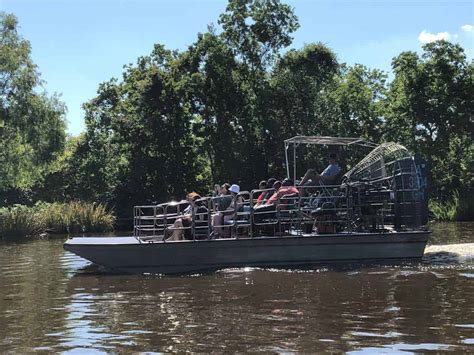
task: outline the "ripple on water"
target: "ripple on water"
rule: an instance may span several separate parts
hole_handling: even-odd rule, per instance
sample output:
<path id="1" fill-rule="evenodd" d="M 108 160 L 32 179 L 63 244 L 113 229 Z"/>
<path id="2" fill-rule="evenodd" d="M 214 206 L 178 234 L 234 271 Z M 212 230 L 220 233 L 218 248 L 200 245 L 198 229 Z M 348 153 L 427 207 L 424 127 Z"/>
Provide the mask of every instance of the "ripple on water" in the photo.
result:
<path id="1" fill-rule="evenodd" d="M 92 352 L 138 352 L 151 350 L 166 352 L 250 352 L 254 351 L 291 352 L 334 352 L 371 353 L 441 352 L 447 350 L 466 352 L 473 347 L 471 306 L 474 265 L 466 255 L 468 249 L 448 246 L 447 253 L 465 253 L 460 257 L 435 261 L 429 257 L 422 262 L 397 265 L 362 265 L 295 270 L 249 268 L 224 270 L 220 272 L 181 277 L 162 277 L 135 275 L 114 276 L 101 272 L 90 263 L 62 250 L 62 243 L 44 241 L 41 245 L 32 243 L 0 251 L 0 353 L 11 352 L 27 353 L 37 349 L 47 352 L 87 353 Z M 427 248 L 438 254 L 444 249 Z"/>

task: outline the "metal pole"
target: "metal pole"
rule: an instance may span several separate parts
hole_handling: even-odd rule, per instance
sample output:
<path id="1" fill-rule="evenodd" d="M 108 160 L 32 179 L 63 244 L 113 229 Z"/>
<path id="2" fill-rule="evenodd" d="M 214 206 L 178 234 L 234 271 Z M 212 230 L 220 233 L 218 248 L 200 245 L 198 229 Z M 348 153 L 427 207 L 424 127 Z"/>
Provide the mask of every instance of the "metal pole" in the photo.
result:
<path id="1" fill-rule="evenodd" d="M 293 151 L 294 167 L 294 177 L 293 181 L 295 185 L 296 183 L 296 175 L 297 177 L 296 170 L 296 144 L 294 144 L 293 147 Z"/>
<path id="2" fill-rule="evenodd" d="M 289 164 L 288 157 L 288 148 L 289 146 L 287 142 L 285 142 L 285 153 L 286 163 L 287 177 L 289 180 L 290 176 Z"/>

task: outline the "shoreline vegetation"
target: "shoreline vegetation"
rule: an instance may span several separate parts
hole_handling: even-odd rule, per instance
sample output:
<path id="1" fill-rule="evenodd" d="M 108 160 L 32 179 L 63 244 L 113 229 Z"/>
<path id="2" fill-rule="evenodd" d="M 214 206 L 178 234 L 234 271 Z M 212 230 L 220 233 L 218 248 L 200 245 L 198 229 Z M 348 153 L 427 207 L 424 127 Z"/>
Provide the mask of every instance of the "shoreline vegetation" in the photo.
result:
<path id="1" fill-rule="evenodd" d="M 118 221 L 131 221 L 133 206 L 182 199 L 192 190 L 205 195 L 216 184 L 235 183 L 247 190 L 257 187 L 261 179 L 286 177 L 283 140 L 299 135 L 358 137 L 375 143 L 398 142 L 427 163 L 431 216 L 436 220 L 474 220 L 474 126 L 472 121 L 474 104 L 474 63 L 458 43 L 441 40 L 422 45 L 419 52 L 403 51 L 392 59 L 390 73 L 359 64 L 349 65 L 339 60 L 344 54 L 338 54 L 318 39 L 299 48 L 290 48 L 294 33 L 300 25 L 293 8 L 279 1 L 255 0 L 229 0 L 226 9 L 218 18 L 219 27 L 210 26 L 184 50 L 171 50 L 159 43 L 150 48 L 151 52 L 124 66 L 122 75 L 99 84 L 96 96 L 83 104 L 85 131 L 75 138 L 66 134 L 66 108 L 57 95 L 50 96 L 43 90 L 39 70 L 32 61 L 30 44 L 18 31 L 18 21 L 14 14 L 0 13 L 0 70 L 3 92 L 0 104 L 0 184 L 0 205 L 5 230 L 33 233 L 47 231 L 92 231 L 110 228 L 116 215 L 116 227 L 123 228 Z M 369 152 L 323 147 L 303 148 L 298 165 L 298 172 L 324 168 L 328 153 L 336 153 L 342 168 L 347 171 Z M 84 202 L 69 201 L 95 201 L 94 208 Z M 113 206 L 113 214 L 105 210 L 105 206 Z"/>
<path id="2" fill-rule="evenodd" d="M 101 233 L 115 230 L 114 229 L 115 216 L 104 205 L 100 204 L 77 201 L 66 203 L 46 203 L 42 202 L 30 207 L 23 205 L 16 205 L 8 207 L 0 208 L 0 237 L 17 237 L 36 236 L 46 234 L 73 234 L 95 232 Z"/>
<path id="3" fill-rule="evenodd" d="M 467 206 L 463 206 L 463 203 L 460 198 L 459 193 L 456 189 L 452 194 L 450 198 L 443 200 L 439 200 L 433 199 L 429 200 L 429 210 L 434 221 L 443 222 L 451 222 L 459 220 L 462 220 L 461 216 L 467 210 Z"/>

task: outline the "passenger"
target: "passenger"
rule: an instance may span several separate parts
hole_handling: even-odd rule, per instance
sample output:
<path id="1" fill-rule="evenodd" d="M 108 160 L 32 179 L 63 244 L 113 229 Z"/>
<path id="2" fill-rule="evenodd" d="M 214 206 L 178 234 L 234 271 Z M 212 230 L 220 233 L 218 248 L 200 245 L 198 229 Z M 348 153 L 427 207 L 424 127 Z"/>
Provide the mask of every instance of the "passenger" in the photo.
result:
<path id="1" fill-rule="evenodd" d="M 339 165 L 337 161 L 337 156 L 333 153 L 329 155 L 328 160 L 329 164 L 321 174 L 319 174 L 313 169 L 308 169 L 300 183 L 299 186 L 316 186 L 322 183 L 325 184 L 329 184 L 334 183 L 336 179 L 341 171 L 341 167 Z M 304 190 L 302 190 L 302 194 L 305 194 Z"/>
<path id="2" fill-rule="evenodd" d="M 275 191 L 273 190 L 269 190 L 274 188 L 272 187 L 277 180 L 278 179 L 273 178 L 269 178 L 267 181 L 267 189 L 270 189 L 267 191 L 264 198 L 265 202 L 266 201 L 272 196 Z"/>
<path id="3" fill-rule="evenodd" d="M 267 193 L 266 191 L 262 191 L 259 195 L 255 204 L 254 207 L 255 208 L 262 204 L 266 202 L 265 195 L 266 197 Z M 267 189 L 267 182 L 266 180 L 262 180 L 259 184 L 259 190 L 263 190 Z"/>
<path id="4" fill-rule="evenodd" d="M 242 196 L 237 196 L 240 191 L 240 187 L 236 184 L 232 184 L 229 189 L 232 197 L 232 201 L 226 210 L 220 211 L 214 215 L 212 221 L 213 228 L 212 238 L 226 237 L 230 237 L 230 227 L 222 227 L 229 221 L 233 219 L 235 215 L 235 211 L 241 209 L 243 202 Z"/>
<path id="5" fill-rule="evenodd" d="M 281 186 L 270 198 L 266 203 L 266 205 L 278 205 L 280 201 L 281 198 L 286 195 L 299 194 L 299 193 L 298 189 L 294 186 L 293 181 L 290 179 L 284 179 L 284 180 L 281 184 Z"/>
<path id="6" fill-rule="evenodd" d="M 298 189 L 294 186 L 293 181 L 289 179 L 285 179 L 281 184 L 282 186 L 276 191 L 272 195 L 267 202 L 254 209 L 255 222 L 260 223 L 265 219 L 274 218 L 277 208 L 283 196 L 288 195 L 294 194 L 298 194 Z"/>
<path id="7" fill-rule="evenodd" d="M 224 195 L 230 195 L 230 189 L 231 185 L 228 183 L 224 183 L 223 185 L 222 183 L 221 190 L 221 194 Z"/>
<path id="8" fill-rule="evenodd" d="M 213 198 L 213 203 L 215 208 L 215 212 L 219 211 L 223 211 L 230 207 L 232 200 L 231 192 L 229 190 L 230 186 L 231 185 L 226 183 L 221 186 L 219 186 L 219 195 Z"/>
<path id="9" fill-rule="evenodd" d="M 195 218 L 202 219 L 207 216 L 202 215 L 202 211 L 198 211 L 203 205 L 197 200 L 201 199 L 201 196 L 195 192 L 192 192 L 187 195 L 186 199 L 189 203 L 189 206 L 183 210 L 183 216 L 176 219 L 173 225 L 172 233 L 170 237 L 165 240 L 170 241 L 174 241 L 181 240 L 185 239 L 185 235 L 189 239 L 191 239 L 191 233 L 190 229 L 183 229 L 192 226 L 192 215 L 194 210 Z"/>
<path id="10" fill-rule="evenodd" d="M 230 187 L 230 191 L 233 198 L 231 205 L 230 204 L 229 209 L 231 209 L 235 212 L 241 209 L 243 205 L 243 200 L 242 196 L 238 195 L 240 192 L 240 186 L 236 184 L 234 184 Z M 233 219 L 233 215 L 230 215 L 231 218 L 227 218 L 227 220 Z M 224 223 L 226 220 L 225 215 L 224 219 Z"/>
<path id="11" fill-rule="evenodd" d="M 282 184 L 283 183 L 279 180 L 276 180 L 272 186 L 275 191 L 275 192 L 279 190 L 281 188 Z"/>

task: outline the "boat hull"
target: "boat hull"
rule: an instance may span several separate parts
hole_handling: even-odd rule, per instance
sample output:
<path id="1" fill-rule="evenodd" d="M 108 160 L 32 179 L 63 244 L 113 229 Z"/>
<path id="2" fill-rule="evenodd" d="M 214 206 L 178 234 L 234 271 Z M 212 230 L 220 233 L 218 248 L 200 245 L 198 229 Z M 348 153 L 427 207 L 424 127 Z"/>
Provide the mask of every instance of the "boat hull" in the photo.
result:
<path id="1" fill-rule="evenodd" d="M 290 267 L 321 264 L 385 261 L 397 261 L 405 259 L 421 259 L 428 239 L 429 232 L 403 232 L 379 234 L 361 234 L 273 237 L 267 237 L 248 239 L 226 239 L 168 242 L 141 242 L 134 237 L 107 237 L 91 238 L 77 237 L 69 239 L 64 245 L 65 249 L 94 263 L 116 271 L 131 273 L 175 274 L 197 272 L 236 267 Z"/>

